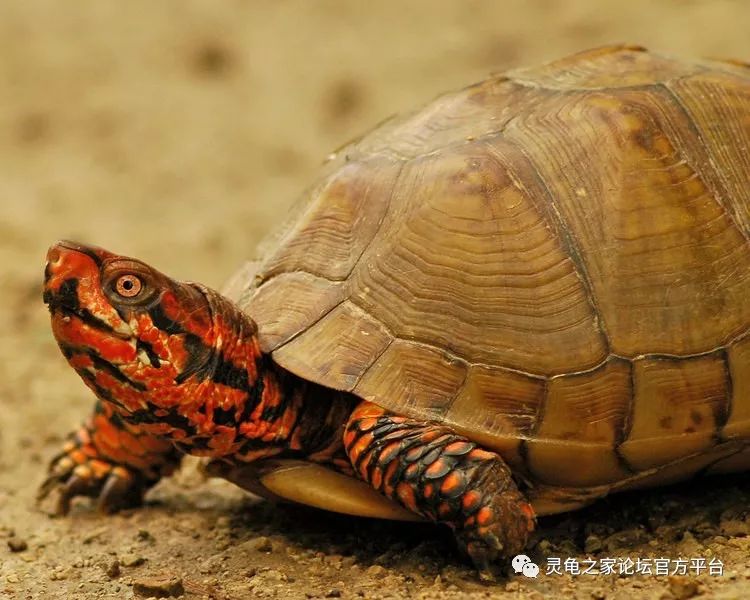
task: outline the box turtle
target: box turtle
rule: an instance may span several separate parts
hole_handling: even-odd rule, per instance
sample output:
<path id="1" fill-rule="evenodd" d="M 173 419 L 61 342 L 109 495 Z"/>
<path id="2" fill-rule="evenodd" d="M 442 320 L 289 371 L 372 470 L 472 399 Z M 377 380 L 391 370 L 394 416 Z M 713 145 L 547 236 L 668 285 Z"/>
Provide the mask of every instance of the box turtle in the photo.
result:
<path id="1" fill-rule="evenodd" d="M 674 482 L 697 474 L 745 470 L 750 461 L 750 67 L 737 61 L 678 61 L 630 45 L 591 50 L 540 67 L 509 72 L 440 97 L 416 112 L 390 120 L 331 156 L 320 179 L 265 245 L 259 263 L 247 263 L 220 294 L 199 284 L 174 281 L 140 261 L 70 242 L 56 243 L 48 252 L 44 296 L 61 351 L 98 398 L 93 414 L 53 461 L 40 495 L 56 490 L 63 513 L 74 496 L 93 496 L 104 511 L 132 505 L 187 453 L 210 458 L 209 470 L 262 494 L 348 513 L 391 518 L 423 518 L 447 525 L 485 578 L 494 559 L 521 551 L 538 515 L 574 509 L 614 491 Z"/>

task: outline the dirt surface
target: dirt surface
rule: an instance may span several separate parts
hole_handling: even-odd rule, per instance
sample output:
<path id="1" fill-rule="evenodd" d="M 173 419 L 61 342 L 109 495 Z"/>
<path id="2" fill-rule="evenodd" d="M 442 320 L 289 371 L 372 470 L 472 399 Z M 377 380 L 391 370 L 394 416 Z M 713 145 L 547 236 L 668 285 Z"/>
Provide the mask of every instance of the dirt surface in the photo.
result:
<path id="1" fill-rule="evenodd" d="M 327 153 L 388 115 L 504 68 L 546 59 L 589 46 L 628 40 L 673 53 L 750 58 L 750 10 L 744 2 L 631 2 L 608 5 L 597 1 L 435 2 L 250 1 L 76 2 L 9 0 L 0 5 L 0 284 L 0 598 L 125 598 L 183 594 L 185 598 L 668 598 L 745 598 L 750 596 L 748 478 L 708 479 L 670 489 L 612 498 L 575 514 L 543 520 L 528 554 L 543 570 L 535 580 L 512 574 L 493 585 L 481 585 L 455 552 L 448 534 L 430 526 L 381 523 L 262 503 L 221 481 L 204 481 L 191 465 L 152 491 L 146 508 L 108 518 L 99 517 L 82 501 L 68 518 L 52 519 L 34 506 L 34 495 L 50 457 L 91 406 L 90 396 L 55 348 L 39 289 L 46 247 L 57 238 L 81 239 L 143 258 L 175 276 L 219 286 L 306 185 Z M 723 574 L 660 575 L 616 573 L 604 575 L 546 575 L 550 558 L 590 559 L 667 558 L 679 571 L 678 557 L 722 561 Z"/>

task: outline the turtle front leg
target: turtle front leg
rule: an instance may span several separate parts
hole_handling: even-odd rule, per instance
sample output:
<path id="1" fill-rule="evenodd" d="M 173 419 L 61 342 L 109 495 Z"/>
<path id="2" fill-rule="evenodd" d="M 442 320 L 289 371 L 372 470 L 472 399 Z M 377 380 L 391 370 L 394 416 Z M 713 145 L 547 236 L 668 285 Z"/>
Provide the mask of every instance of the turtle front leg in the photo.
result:
<path id="1" fill-rule="evenodd" d="M 483 579 L 492 579 L 490 564 L 500 556 L 512 556 L 521 552 L 534 525 L 534 510 L 516 487 L 509 469 L 499 454 L 483 449 L 445 425 L 397 416 L 369 402 L 362 402 L 353 412 L 346 426 L 344 437 L 346 451 L 356 473 L 380 492 L 412 511 L 451 528 L 461 549 L 471 558 Z"/>
<path id="2" fill-rule="evenodd" d="M 71 434 L 62 451 L 50 463 L 48 477 L 40 487 L 37 500 L 42 500 L 54 490 L 58 491 L 56 514 L 65 514 L 69 511 L 71 500 L 78 495 L 96 498 L 99 510 L 106 513 L 139 505 L 146 491 L 163 476 L 171 474 L 179 464 L 180 455 L 170 442 L 141 430 L 136 426 L 125 423 L 108 403 L 97 401 L 94 413 L 79 430 Z"/>

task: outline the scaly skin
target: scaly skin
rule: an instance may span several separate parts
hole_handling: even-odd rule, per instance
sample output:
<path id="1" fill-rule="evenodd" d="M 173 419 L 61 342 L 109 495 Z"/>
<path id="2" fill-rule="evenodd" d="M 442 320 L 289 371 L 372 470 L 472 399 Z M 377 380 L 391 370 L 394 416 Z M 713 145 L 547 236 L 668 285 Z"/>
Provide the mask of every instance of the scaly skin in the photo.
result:
<path id="1" fill-rule="evenodd" d="M 344 433 L 345 448 L 357 474 L 383 494 L 410 510 L 437 522 L 446 524 L 453 530 L 460 547 L 472 560 L 483 578 L 492 579 L 490 564 L 501 555 L 511 556 L 521 552 L 534 525 L 534 512 L 513 483 L 510 471 L 498 454 L 484 450 L 446 426 L 398 416 L 368 402 L 362 402 L 352 413 Z"/>
<path id="2" fill-rule="evenodd" d="M 65 357 L 99 399 L 92 417 L 71 439 L 52 463 L 39 497 L 59 491 L 58 512 L 66 513 L 74 496 L 93 496 L 103 512 L 139 504 L 146 490 L 177 467 L 182 453 L 208 457 L 228 468 L 273 456 L 312 460 L 360 477 L 407 508 L 450 527 L 483 576 L 489 577 L 489 563 L 497 557 L 520 551 L 533 525 L 533 512 L 514 485 L 509 470 L 498 455 L 481 449 L 446 426 L 395 416 L 377 406 L 300 379 L 278 367 L 259 348 L 256 324 L 231 302 L 200 284 L 176 282 L 137 260 L 115 255 L 103 250 L 62 241 L 49 249 L 43 297 L 51 312 L 53 332 Z"/>
<path id="3" fill-rule="evenodd" d="M 140 262 L 110 254 L 104 250 L 63 243 L 50 249 L 45 277 L 45 299 L 51 311 L 53 331 L 64 356 L 101 401 L 92 417 L 75 435 L 50 467 L 50 476 L 39 491 L 42 497 L 59 487 L 58 512 L 66 512 L 74 495 L 97 496 L 101 510 L 107 511 L 138 502 L 149 487 L 176 468 L 181 454 L 188 453 L 230 463 L 251 461 L 280 454 L 303 457 L 325 463 L 343 459 L 339 431 L 351 409 L 351 399 L 328 393 L 321 397 L 320 389 L 276 369 L 259 351 L 254 324 L 217 293 L 196 284 L 177 283 Z M 144 287 L 137 298 L 119 298 L 113 286 L 124 276 L 138 276 Z M 304 398 L 314 395 L 319 409 L 300 422 Z"/>
<path id="4" fill-rule="evenodd" d="M 53 459 L 49 476 L 40 489 L 40 496 L 44 498 L 53 488 L 59 488 L 57 512 L 63 515 L 69 511 L 71 499 L 79 494 L 98 498 L 98 508 L 103 512 L 138 506 L 142 501 L 144 492 L 162 477 L 171 474 L 179 464 L 179 453 L 169 441 L 144 432 L 139 427 L 124 422 L 109 402 L 96 401 L 94 413 L 79 430 L 73 433 L 60 454 Z"/>

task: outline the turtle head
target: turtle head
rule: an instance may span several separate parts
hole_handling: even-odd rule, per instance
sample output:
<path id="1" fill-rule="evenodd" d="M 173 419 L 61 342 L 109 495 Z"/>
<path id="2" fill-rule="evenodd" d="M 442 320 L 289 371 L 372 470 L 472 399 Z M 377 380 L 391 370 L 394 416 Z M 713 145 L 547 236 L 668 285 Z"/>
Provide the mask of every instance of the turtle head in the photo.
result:
<path id="1" fill-rule="evenodd" d="M 223 390 L 222 404 L 232 395 L 225 389 L 217 391 L 217 377 L 237 392 L 249 392 L 255 373 L 254 355 L 258 353 L 253 322 L 217 293 L 198 284 L 175 281 L 139 260 L 117 255 L 100 248 L 59 241 L 48 250 L 45 272 L 44 299 L 50 310 L 54 335 L 67 360 L 99 398 L 117 405 L 123 414 L 132 416 L 137 422 L 158 424 L 166 434 L 174 427 L 185 427 L 202 407 L 204 420 L 209 419 L 204 406 L 216 404 L 211 398 Z"/>

